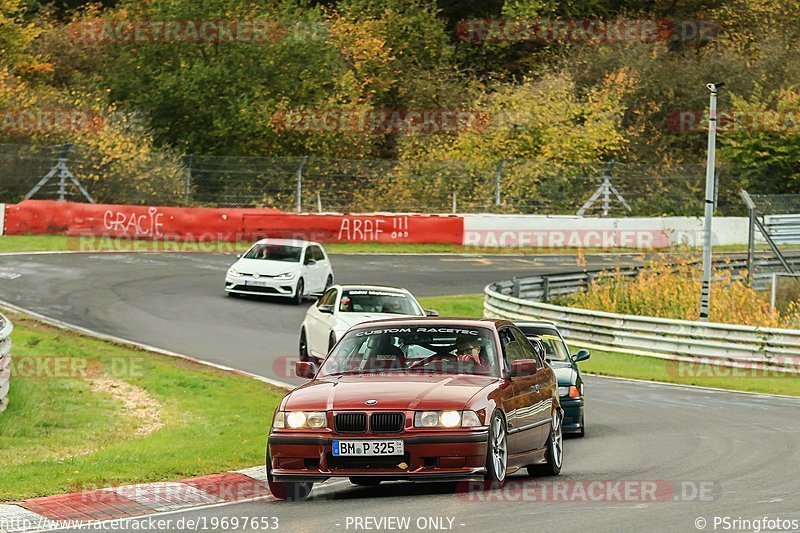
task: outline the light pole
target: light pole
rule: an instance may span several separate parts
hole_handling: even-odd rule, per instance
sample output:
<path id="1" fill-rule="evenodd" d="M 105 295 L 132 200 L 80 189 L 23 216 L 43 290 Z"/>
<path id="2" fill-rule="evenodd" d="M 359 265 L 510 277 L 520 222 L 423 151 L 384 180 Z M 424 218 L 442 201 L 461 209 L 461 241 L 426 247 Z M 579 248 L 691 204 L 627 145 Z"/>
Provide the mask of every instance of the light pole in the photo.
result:
<path id="1" fill-rule="evenodd" d="M 699 320 L 707 322 L 709 313 L 712 263 L 712 223 L 714 206 L 715 170 L 715 143 L 717 123 L 717 90 L 722 87 L 725 83 L 707 83 L 707 88 L 711 91 L 710 104 L 707 161 L 705 197 L 705 204 L 703 262 L 700 310 Z"/>

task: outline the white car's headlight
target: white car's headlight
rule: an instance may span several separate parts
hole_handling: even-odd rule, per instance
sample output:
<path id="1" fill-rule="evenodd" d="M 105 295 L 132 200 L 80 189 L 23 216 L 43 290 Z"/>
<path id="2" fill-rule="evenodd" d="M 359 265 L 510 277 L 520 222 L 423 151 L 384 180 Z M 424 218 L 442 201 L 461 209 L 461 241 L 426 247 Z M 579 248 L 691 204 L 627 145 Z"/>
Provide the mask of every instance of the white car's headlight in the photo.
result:
<path id="1" fill-rule="evenodd" d="M 241 273 L 235 269 L 231 267 L 228 271 L 228 275 L 233 277 L 237 277 L 241 276 Z"/>
<path id="2" fill-rule="evenodd" d="M 290 272 L 286 272 L 278 275 L 273 278 L 276 280 L 290 280 L 294 278 L 295 277 L 294 273 Z"/>
<path id="3" fill-rule="evenodd" d="M 301 429 L 307 428 L 316 429 L 327 427 L 327 418 L 325 412 L 315 412 L 293 411 L 285 412 L 281 411 L 276 414 L 273 423 L 273 427 L 278 428 Z"/>
<path id="4" fill-rule="evenodd" d="M 473 411 L 461 411 L 449 410 L 447 411 L 421 411 L 415 412 L 414 423 L 415 427 L 430 428 L 437 428 L 477 427 L 481 425 L 478 415 Z"/>

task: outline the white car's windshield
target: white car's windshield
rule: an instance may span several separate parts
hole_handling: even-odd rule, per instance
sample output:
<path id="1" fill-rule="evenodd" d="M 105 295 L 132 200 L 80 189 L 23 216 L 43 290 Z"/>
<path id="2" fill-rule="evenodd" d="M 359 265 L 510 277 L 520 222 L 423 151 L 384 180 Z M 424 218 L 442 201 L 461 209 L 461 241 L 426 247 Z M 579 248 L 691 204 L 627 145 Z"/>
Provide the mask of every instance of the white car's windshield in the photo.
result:
<path id="1" fill-rule="evenodd" d="M 346 313 L 383 313 L 416 316 L 424 316 L 423 312 L 410 295 L 405 293 L 372 289 L 343 290 L 339 305 L 339 311 Z"/>
<path id="2" fill-rule="evenodd" d="M 499 368 L 494 334 L 491 330 L 478 327 L 453 325 L 423 326 L 377 326 L 359 329 L 346 334 L 323 364 L 319 376 L 350 374 L 411 373 L 498 375 Z"/>
<path id="3" fill-rule="evenodd" d="M 245 259 L 254 259 L 289 262 L 299 262 L 302 254 L 302 248 L 296 246 L 268 244 L 255 244 L 244 256 Z"/>

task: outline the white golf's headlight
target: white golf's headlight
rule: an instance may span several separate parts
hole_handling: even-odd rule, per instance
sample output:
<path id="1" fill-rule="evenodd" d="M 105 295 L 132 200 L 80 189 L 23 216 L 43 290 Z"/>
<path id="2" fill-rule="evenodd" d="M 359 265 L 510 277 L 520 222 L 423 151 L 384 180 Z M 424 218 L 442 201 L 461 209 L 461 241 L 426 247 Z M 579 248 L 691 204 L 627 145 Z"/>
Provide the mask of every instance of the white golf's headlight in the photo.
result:
<path id="1" fill-rule="evenodd" d="M 241 273 L 232 267 L 228 270 L 228 275 L 232 276 L 233 277 L 237 277 L 241 276 Z"/>
<path id="2" fill-rule="evenodd" d="M 279 280 L 290 280 L 294 278 L 295 274 L 291 272 L 287 272 L 278 275 L 274 277 L 274 279 Z"/>
<path id="3" fill-rule="evenodd" d="M 415 413 L 415 427 L 428 428 L 446 428 L 469 427 L 477 427 L 481 425 L 478 415 L 473 411 L 462 411 L 449 410 L 445 411 L 419 411 Z"/>
<path id="4" fill-rule="evenodd" d="M 300 429 L 306 428 L 317 429 L 327 427 L 327 418 L 325 412 L 316 412 L 291 411 L 287 412 L 280 412 L 276 415 L 273 426 L 277 428 Z"/>

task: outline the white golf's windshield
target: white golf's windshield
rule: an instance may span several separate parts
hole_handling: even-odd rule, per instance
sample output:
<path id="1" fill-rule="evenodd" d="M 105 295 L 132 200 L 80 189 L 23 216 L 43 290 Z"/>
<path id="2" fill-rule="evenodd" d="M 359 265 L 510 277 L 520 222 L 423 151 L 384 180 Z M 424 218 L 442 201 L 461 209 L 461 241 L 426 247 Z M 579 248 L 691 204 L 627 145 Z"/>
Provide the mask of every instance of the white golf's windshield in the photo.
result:
<path id="1" fill-rule="evenodd" d="M 372 289 L 352 289 L 343 291 L 340 299 L 339 312 L 350 313 L 383 313 L 416 316 L 424 316 L 424 312 L 413 299 L 410 295 L 405 293 Z"/>
<path id="2" fill-rule="evenodd" d="M 323 364 L 319 376 L 351 374 L 414 373 L 429 374 L 455 374 L 500 375 L 494 334 L 492 330 L 479 327 L 451 325 L 425 326 L 380 326 L 372 327 L 354 330 L 346 334 Z"/>
<path id="3" fill-rule="evenodd" d="M 255 244 L 243 257 L 246 259 L 253 259 L 288 262 L 299 262 L 302 254 L 302 248 L 297 246 L 268 244 Z"/>

